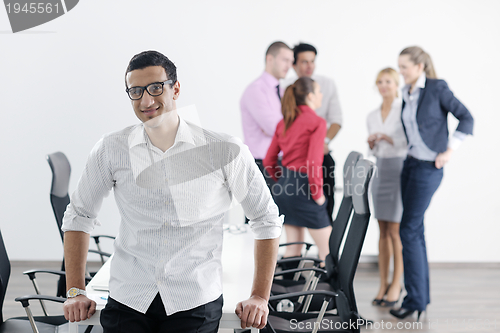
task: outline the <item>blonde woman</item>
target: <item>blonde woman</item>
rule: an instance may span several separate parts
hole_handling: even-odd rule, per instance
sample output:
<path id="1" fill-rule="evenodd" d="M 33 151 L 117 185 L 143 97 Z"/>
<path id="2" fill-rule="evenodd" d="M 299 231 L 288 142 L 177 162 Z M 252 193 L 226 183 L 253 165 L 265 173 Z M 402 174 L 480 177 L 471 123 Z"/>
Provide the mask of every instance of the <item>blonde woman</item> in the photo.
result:
<path id="1" fill-rule="evenodd" d="M 382 104 L 368 115 L 367 124 L 369 136 L 368 143 L 372 153 L 377 159 L 377 171 L 372 184 L 372 189 L 374 208 L 374 216 L 378 221 L 380 230 L 379 247 L 379 263 L 380 285 L 379 290 L 372 304 L 378 306 L 393 306 L 399 300 L 401 291 L 401 280 L 403 272 L 402 246 L 399 231 L 399 226 L 403 210 L 401 196 L 400 176 L 407 150 L 407 144 L 401 120 L 401 101 L 398 97 L 399 75 L 393 68 L 387 68 L 380 71 L 377 76 L 376 85 L 382 98 Z M 389 269 L 391 258 L 393 258 L 394 267 L 392 281 L 388 283 Z"/>

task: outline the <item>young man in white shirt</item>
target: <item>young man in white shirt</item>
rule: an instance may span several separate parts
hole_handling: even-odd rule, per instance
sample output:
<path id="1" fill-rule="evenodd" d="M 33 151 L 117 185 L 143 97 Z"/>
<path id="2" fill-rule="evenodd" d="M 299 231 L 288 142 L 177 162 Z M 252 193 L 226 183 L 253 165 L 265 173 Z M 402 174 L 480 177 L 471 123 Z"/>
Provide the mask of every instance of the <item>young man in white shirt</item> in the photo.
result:
<path id="1" fill-rule="evenodd" d="M 90 233 L 98 222 L 96 218 L 103 199 L 113 189 L 116 202 L 122 218 L 110 272 L 110 295 L 107 306 L 101 313 L 101 323 L 106 333 L 125 332 L 170 332 L 217 332 L 222 310 L 222 272 L 221 261 L 223 216 L 230 206 L 233 196 L 242 204 L 255 236 L 255 276 L 250 298 L 237 304 L 235 310 L 241 321 L 241 326 L 263 328 L 266 323 L 268 311 L 267 306 L 273 276 L 282 221 L 263 178 L 247 147 L 236 138 L 206 130 L 185 121 L 178 116 L 175 104 L 181 92 L 175 65 L 161 53 L 154 51 L 145 51 L 133 57 L 126 71 L 126 90 L 135 113 L 142 123 L 104 136 L 93 149 L 63 221 L 68 298 L 64 305 L 65 318 L 72 322 L 90 318 L 95 312 L 96 303 L 86 297 L 84 278 L 86 257 Z"/>
<path id="2" fill-rule="evenodd" d="M 310 77 L 319 84 L 323 95 L 323 99 L 322 106 L 316 110 L 317 115 L 325 119 L 327 123 L 327 132 L 324 143 L 324 160 L 323 165 L 324 185 L 323 189 L 328 202 L 327 205 L 328 215 L 332 218 L 334 207 L 334 194 L 335 182 L 334 175 L 335 163 L 330 153 L 329 144 L 335 137 L 341 128 L 342 122 L 342 113 L 340 105 L 336 86 L 333 80 L 327 77 L 314 74 L 317 51 L 315 47 L 309 44 L 301 43 L 293 47 L 294 57 L 293 67 L 298 77 Z M 295 82 L 298 78 L 292 78 L 284 81 L 282 84 L 283 89 Z"/>

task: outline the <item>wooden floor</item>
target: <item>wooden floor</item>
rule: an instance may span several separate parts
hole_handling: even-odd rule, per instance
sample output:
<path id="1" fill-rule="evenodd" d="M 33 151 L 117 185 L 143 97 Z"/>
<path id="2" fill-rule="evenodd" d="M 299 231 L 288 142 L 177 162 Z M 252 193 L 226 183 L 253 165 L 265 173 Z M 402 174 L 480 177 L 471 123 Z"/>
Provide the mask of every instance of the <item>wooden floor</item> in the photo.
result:
<path id="1" fill-rule="evenodd" d="M 416 317 L 399 322 L 388 313 L 388 309 L 372 306 L 371 301 L 375 295 L 378 285 L 378 274 L 376 266 L 372 264 L 360 264 L 355 279 L 355 290 L 359 312 L 363 317 L 374 321 L 373 326 L 362 331 L 380 332 L 384 331 L 413 332 L 500 332 L 500 265 L 467 265 L 463 264 L 449 265 L 431 265 L 431 303 L 420 324 L 414 323 Z M 4 319 L 26 315 L 20 303 L 14 301 L 15 297 L 28 294 L 34 294 L 34 290 L 30 280 L 22 274 L 23 271 L 34 268 L 59 269 L 61 264 L 54 262 L 12 262 L 12 270 L 8 288 L 3 308 Z M 55 295 L 57 278 L 43 274 L 37 278 L 42 293 Z M 50 314 L 60 314 L 62 306 L 58 304 L 46 304 Z M 35 315 L 43 315 L 40 305 L 35 302 L 31 308 Z M 221 330 L 220 332 L 232 332 L 229 330 Z"/>

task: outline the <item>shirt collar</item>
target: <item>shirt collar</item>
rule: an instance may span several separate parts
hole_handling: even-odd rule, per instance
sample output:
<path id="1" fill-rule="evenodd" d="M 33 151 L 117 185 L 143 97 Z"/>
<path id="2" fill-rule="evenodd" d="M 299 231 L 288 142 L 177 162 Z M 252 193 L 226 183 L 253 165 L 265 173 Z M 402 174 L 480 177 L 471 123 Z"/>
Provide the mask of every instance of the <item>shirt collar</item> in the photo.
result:
<path id="1" fill-rule="evenodd" d="M 265 71 L 264 71 L 260 78 L 263 80 L 265 84 L 270 86 L 275 87 L 278 85 L 279 85 L 279 80 L 269 73 Z"/>
<path id="2" fill-rule="evenodd" d="M 195 145 L 193 137 L 193 133 L 191 132 L 190 127 L 185 120 L 183 120 L 179 115 L 179 124 L 178 128 L 174 142 L 174 146 L 178 142 L 185 142 L 190 144 Z M 144 127 L 144 124 L 138 124 L 132 131 L 129 137 L 129 148 L 142 144 L 146 144 L 147 143 L 146 139 L 146 135 Z"/>
<path id="3" fill-rule="evenodd" d="M 426 80 L 426 75 L 424 71 L 419 77 L 415 85 L 415 88 L 425 88 Z M 404 86 L 403 91 L 404 93 L 408 93 L 410 89 L 411 85 L 412 84 L 408 84 Z"/>
<path id="4" fill-rule="evenodd" d="M 425 88 L 426 80 L 426 76 L 425 72 L 423 72 L 418 79 L 415 86 L 419 88 Z"/>

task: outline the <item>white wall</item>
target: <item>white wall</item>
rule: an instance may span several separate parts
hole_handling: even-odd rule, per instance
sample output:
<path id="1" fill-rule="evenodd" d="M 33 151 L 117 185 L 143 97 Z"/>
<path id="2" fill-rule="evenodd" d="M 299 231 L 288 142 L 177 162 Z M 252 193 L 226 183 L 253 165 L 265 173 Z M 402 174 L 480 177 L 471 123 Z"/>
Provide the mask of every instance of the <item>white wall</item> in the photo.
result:
<path id="1" fill-rule="evenodd" d="M 109 1 L 83 0 L 69 13 L 53 21 L 23 33 L 11 34 L 6 12 L 0 9 L 0 100 L 2 119 L 0 126 L 0 225 L 11 260 L 59 260 L 62 248 L 49 201 L 51 174 L 45 159 L 47 152 L 64 151 L 74 167 L 69 191 L 74 190 L 90 150 L 101 135 L 137 122 L 124 91 L 124 69 L 133 55 L 146 49 L 156 49 L 164 53 L 176 63 L 182 87 L 180 106 L 195 104 L 203 126 L 242 137 L 238 100 L 247 84 L 261 74 L 265 50 L 272 41 L 282 40 L 292 45 L 300 41 L 308 42 L 318 47 L 317 72 L 334 78 L 338 86 L 344 114 L 344 125 L 333 145 L 340 180 L 343 161 L 351 149 L 366 152 L 365 116 L 381 102 L 374 85 L 375 74 L 385 66 L 397 67 L 397 56 L 402 48 L 415 44 L 424 47 L 432 55 L 439 77 L 445 78 L 454 92 L 475 116 L 475 136 L 468 138 L 445 169 L 445 177 L 429 208 L 426 218 L 426 233 L 430 262 L 500 262 L 499 220 L 494 208 L 500 199 L 497 161 L 499 112 L 497 99 L 500 73 L 498 63 L 500 30 L 499 1 L 317 1 L 151 1 Z M 111 195 L 105 202 L 99 218 L 104 225 L 95 232 L 115 234 L 120 220 Z M 364 248 L 364 254 L 377 254 L 378 226 L 373 220 Z"/>

